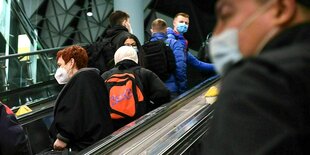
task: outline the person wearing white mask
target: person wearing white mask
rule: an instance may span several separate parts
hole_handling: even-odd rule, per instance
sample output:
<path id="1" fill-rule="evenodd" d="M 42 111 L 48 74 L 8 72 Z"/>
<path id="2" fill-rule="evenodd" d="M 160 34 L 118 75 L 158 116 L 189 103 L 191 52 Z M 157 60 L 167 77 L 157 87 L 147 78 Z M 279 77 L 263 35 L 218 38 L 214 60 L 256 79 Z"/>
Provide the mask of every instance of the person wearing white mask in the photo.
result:
<path id="1" fill-rule="evenodd" d="M 218 0 L 216 5 L 217 23 L 210 44 L 211 58 L 215 65 L 216 69 L 222 76 L 221 90 L 216 102 L 210 131 L 204 140 L 202 154 L 221 155 L 225 154 L 234 155 L 245 155 L 254 154 L 258 155 L 271 154 L 310 154 L 310 112 L 310 45 L 310 0 Z"/>
<path id="2" fill-rule="evenodd" d="M 104 82 L 100 76 L 98 69 L 92 68 L 85 68 L 87 64 L 88 58 L 86 50 L 80 46 L 74 45 L 61 50 L 57 54 L 57 62 L 58 68 L 55 74 L 55 78 L 59 84 L 65 84 L 58 96 L 55 103 L 54 112 L 54 120 L 49 130 L 53 143 L 53 150 L 62 150 L 66 148 L 70 148 L 74 151 L 79 151 L 91 145 L 97 141 L 112 133 L 113 129 L 108 109 L 109 97 Z"/>

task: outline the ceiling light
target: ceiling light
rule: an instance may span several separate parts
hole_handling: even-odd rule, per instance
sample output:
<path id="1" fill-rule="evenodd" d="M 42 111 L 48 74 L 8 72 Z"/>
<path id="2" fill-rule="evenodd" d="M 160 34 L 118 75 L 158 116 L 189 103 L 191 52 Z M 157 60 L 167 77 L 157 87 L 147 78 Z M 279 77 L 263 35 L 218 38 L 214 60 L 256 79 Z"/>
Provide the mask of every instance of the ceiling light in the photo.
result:
<path id="1" fill-rule="evenodd" d="M 87 16 L 92 16 L 93 15 L 91 6 L 90 4 L 87 10 L 87 14 L 86 12 Z"/>

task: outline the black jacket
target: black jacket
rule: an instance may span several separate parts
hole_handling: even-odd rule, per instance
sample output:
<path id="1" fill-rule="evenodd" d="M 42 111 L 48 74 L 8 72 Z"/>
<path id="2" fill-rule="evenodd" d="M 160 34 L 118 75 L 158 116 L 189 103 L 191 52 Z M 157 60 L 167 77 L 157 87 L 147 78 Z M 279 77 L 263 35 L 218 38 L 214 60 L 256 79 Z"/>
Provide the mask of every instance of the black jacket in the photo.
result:
<path id="1" fill-rule="evenodd" d="M 232 67 L 223 79 L 222 88 L 215 107 L 213 125 L 210 134 L 205 140 L 205 150 L 204 154 L 217 155 L 231 154 L 229 155 L 270 154 L 309 154 L 310 138 L 310 24 L 306 23 L 290 28 L 282 32 L 267 44 L 259 56 L 245 60 Z"/>
<path id="2" fill-rule="evenodd" d="M 99 74 L 99 70 L 88 68 L 82 68 L 76 73 L 64 87 L 59 94 L 55 104 L 54 111 L 54 120 L 50 128 L 50 134 L 54 141 L 57 137 L 58 138 L 67 143 L 69 148 L 75 151 L 78 151 L 89 146 L 99 140 L 110 134 L 113 130 L 110 115 L 108 109 L 108 104 L 109 100 L 108 93 L 105 87 L 104 81 Z"/>
<path id="3" fill-rule="evenodd" d="M 109 38 L 114 36 L 118 36 L 113 39 L 113 43 L 114 43 L 116 47 L 116 51 L 119 47 L 123 46 L 123 43 L 125 43 L 120 41 L 122 41 L 128 36 L 131 34 L 129 33 L 127 28 L 123 26 L 117 25 L 114 26 L 107 29 L 109 30 L 107 30 L 105 35 L 104 38 Z"/>
<path id="4" fill-rule="evenodd" d="M 140 68 L 134 70 L 135 73 L 139 78 L 142 82 L 143 88 L 142 92 L 144 96 L 144 103 L 145 103 L 144 107 L 145 108 L 139 109 L 143 111 L 138 113 L 141 115 L 136 116 L 136 117 L 116 122 L 114 119 L 114 125 L 116 129 L 125 125 L 139 117 L 156 108 L 165 103 L 170 101 L 170 93 L 168 89 L 167 89 L 165 85 L 156 74 L 149 70 L 141 67 L 138 67 Z M 112 75 L 112 71 L 115 69 L 120 70 L 130 69 L 137 68 L 138 64 L 130 60 L 123 60 L 116 65 L 115 68 L 108 71 L 102 74 L 102 78 L 105 80 Z"/>
<path id="5" fill-rule="evenodd" d="M 147 63 L 148 62 L 145 62 L 144 56 L 145 54 L 140 42 L 136 36 L 128 32 L 128 29 L 125 27 L 120 25 L 116 25 L 108 29 L 106 33 L 104 38 L 109 38 L 115 36 L 114 40 L 113 38 L 113 43 L 115 44 L 116 50 L 120 47 L 124 45 L 124 43 L 128 37 L 129 37 L 133 38 L 137 45 L 138 51 L 139 49 L 138 56 L 139 61 L 138 62 L 140 66 L 146 67 Z"/>
<path id="6" fill-rule="evenodd" d="M 30 151 L 28 146 L 27 145 L 27 139 L 25 133 L 15 117 L 14 113 L 5 105 L 0 102 L 0 138 L 0 154 L 3 155 L 25 155 L 30 154 Z"/>

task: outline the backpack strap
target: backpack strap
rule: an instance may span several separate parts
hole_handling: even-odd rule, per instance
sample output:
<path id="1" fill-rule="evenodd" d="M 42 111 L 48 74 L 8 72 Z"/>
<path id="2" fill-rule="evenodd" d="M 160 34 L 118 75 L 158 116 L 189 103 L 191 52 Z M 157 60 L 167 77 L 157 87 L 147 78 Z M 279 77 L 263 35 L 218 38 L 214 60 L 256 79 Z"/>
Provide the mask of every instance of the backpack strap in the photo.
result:
<path id="1" fill-rule="evenodd" d="M 140 69 L 143 67 L 139 66 L 136 66 L 129 69 L 130 70 L 131 70 L 135 77 L 137 82 L 139 83 L 137 85 L 142 88 L 140 88 L 141 90 L 143 94 L 143 85 L 140 77 L 139 74 L 135 73 L 138 72 L 140 72 Z"/>
<path id="2" fill-rule="evenodd" d="M 114 113 L 121 116 L 125 118 L 131 118 L 131 117 L 125 114 L 120 112 L 113 109 L 109 106 L 109 108 L 112 114 L 113 113 Z M 136 100 L 136 99 L 135 98 L 135 100 Z"/>

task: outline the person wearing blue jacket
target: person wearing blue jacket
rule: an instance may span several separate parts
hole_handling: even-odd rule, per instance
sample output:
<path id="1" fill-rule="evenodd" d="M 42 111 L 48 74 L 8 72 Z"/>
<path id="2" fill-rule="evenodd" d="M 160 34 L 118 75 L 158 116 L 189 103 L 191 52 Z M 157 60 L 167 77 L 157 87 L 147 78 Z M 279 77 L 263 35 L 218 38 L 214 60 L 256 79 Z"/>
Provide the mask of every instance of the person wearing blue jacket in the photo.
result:
<path id="1" fill-rule="evenodd" d="M 167 34 L 168 38 L 176 39 L 177 40 L 181 42 L 185 49 L 186 51 L 188 48 L 188 42 L 186 38 L 184 37 L 184 33 L 186 33 L 188 29 L 189 25 L 189 15 L 181 12 L 181 13 L 176 14 L 174 18 L 173 23 L 174 28 L 168 27 L 167 30 Z"/>
<path id="2" fill-rule="evenodd" d="M 151 27 L 152 36 L 150 40 L 150 41 L 165 40 L 166 44 L 171 48 L 174 54 L 176 62 L 176 70 L 174 74 L 171 74 L 169 78 L 165 81 L 164 82 L 167 87 L 170 91 L 172 95 L 172 99 L 173 98 L 186 91 L 187 89 L 187 64 L 188 64 L 199 70 L 204 71 L 214 71 L 214 66 L 211 64 L 200 61 L 190 53 L 186 51 L 184 44 L 181 40 L 177 40 L 173 38 L 169 38 L 167 35 L 167 26 L 166 22 L 162 19 L 155 19 L 152 23 L 152 29 Z"/>

